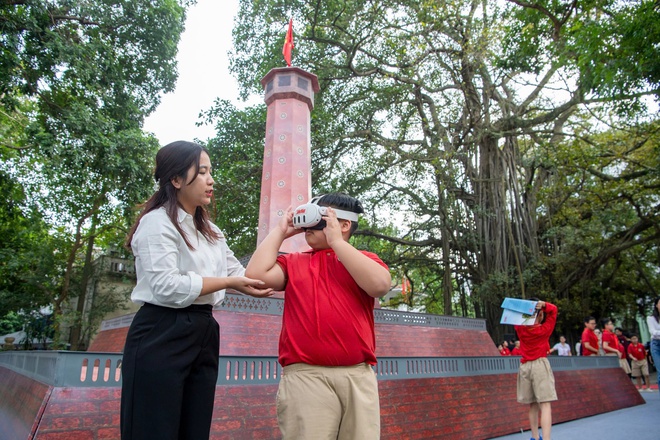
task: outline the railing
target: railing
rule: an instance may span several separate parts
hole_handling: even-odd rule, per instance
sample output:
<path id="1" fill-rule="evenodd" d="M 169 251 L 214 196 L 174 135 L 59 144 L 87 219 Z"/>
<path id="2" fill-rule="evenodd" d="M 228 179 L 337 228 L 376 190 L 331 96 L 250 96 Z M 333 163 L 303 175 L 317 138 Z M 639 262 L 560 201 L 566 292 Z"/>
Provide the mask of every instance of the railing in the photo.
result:
<path id="1" fill-rule="evenodd" d="M 405 312 L 386 309 L 374 309 L 374 322 L 380 324 L 391 324 L 446 328 L 453 328 L 486 331 L 486 320 L 478 319 L 410 312 Z M 280 298 L 257 298 L 236 294 L 228 293 L 218 310 L 275 315 L 282 315 L 284 307 L 284 300 Z M 131 314 L 104 321 L 100 330 L 106 330 L 125 327 L 129 325 L 135 315 Z"/>
<path id="2" fill-rule="evenodd" d="M 121 385 L 121 354 L 86 352 L 52 351 L 12 351 L 0 353 L 0 367 L 4 367 L 43 383 L 58 387 L 116 387 Z M 520 357 L 501 357 L 453 357 L 449 358 L 427 357 L 381 357 L 373 368 L 380 380 L 475 376 L 502 374 L 515 374 L 518 370 Z M 270 384 L 278 383 L 282 370 L 275 357 L 220 356 L 220 361 L 217 385 L 237 385 Z M 619 368 L 619 363 L 617 357 L 564 357 L 552 356 L 548 358 L 554 371 L 578 370 L 608 368 Z"/>

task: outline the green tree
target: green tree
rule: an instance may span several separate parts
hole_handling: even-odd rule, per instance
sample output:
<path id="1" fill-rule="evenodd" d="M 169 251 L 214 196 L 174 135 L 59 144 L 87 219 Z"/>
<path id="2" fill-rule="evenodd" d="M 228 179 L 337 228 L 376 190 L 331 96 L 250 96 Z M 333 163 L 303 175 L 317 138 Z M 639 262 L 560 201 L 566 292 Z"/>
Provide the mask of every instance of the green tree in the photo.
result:
<path id="1" fill-rule="evenodd" d="M 49 293 L 55 314 L 56 342 L 60 342 L 59 327 L 63 313 L 74 315 L 71 343 L 74 350 L 78 346 L 83 324 L 78 318 L 84 302 L 94 254 L 96 237 L 110 229 L 125 227 L 134 213 L 130 209 L 145 198 L 153 187 L 150 179 L 153 155 L 158 146 L 154 137 L 141 131 L 143 120 L 159 103 L 161 94 L 173 90 L 176 77 L 176 52 L 185 17 L 186 7 L 193 2 L 185 0 L 75 2 L 35 0 L 3 2 L 0 6 L 2 52 L 0 56 L 0 100 L 3 118 L 12 121 L 12 129 L 2 133 L 3 157 L 8 157 L 2 168 L 24 187 L 30 205 L 37 207 L 47 221 L 50 232 L 62 241 L 58 251 L 64 254 L 64 269 L 57 281 L 58 287 Z"/>
<path id="2" fill-rule="evenodd" d="M 215 202 L 213 216 L 214 220 L 225 234 L 230 248 L 238 258 L 250 255 L 256 247 L 261 185 L 266 107 L 261 105 L 240 110 L 226 100 L 217 100 L 211 109 L 203 113 L 205 122 L 214 126 L 217 131 L 215 137 L 208 140 L 207 144 L 213 168 Z"/>
<path id="3" fill-rule="evenodd" d="M 506 296 L 571 297 L 582 278 L 562 278 L 546 264 L 546 228 L 552 206 L 542 199 L 543 191 L 559 174 L 569 180 L 576 176 L 549 158 L 567 145 L 582 148 L 579 138 L 597 140 L 596 135 L 605 131 L 622 132 L 639 124 L 632 117 L 648 118 L 643 97 L 658 94 L 657 81 L 653 75 L 659 39 L 652 32 L 644 42 L 625 30 L 609 28 L 628 19 L 646 20 L 650 2 L 597 1 L 593 2 L 502 2 L 476 1 L 453 2 L 390 0 L 378 2 L 350 1 L 311 2 L 303 0 L 291 3 L 242 1 L 234 32 L 235 51 L 232 67 L 243 87 L 243 93 L 260 92 L 256 78 L 260 78 L 271 68 L 282 64 L 279 52 L 288 16 L 293 16 L 297 42 L 293 63 L 318 75 L 321 86 L 312 120 L 314 181 L 343 187 L 366 199 L 375 212 L 397 213 L 401 235 L 394 237 L 375 231 L 365 233 L 396 243 L 414 258 L 397 260 L 397 264 L 415 269 L 432 300 L 425 305 L 452 315 L 456 303 L 463 313 L 486 318 L 491 332 L 497 339 L 501 299 Z M 606 270 L 604 265 L 624 249 L 601 241 L 602 260 L 580 259 L 573 269 L 592 267 L 592 273 Z M 599 64 L 605 55 L 618 62 L 596 71 L 588 66 Z M 607 49 L 594 37 L 607 27 Z M 608 115 L 613 108 L 627 111 L 626 117 L 613 118 Z M 632 67 L 632 59 L 647 63 L 639 72 Z M 651 40 L 654 46 L 638 53 L 630 47 L 643 47 Z M 658 243 L 649 228 L 644 242 Z M 592 47 L 600 49 L 589 59 Z M 631 249 L 642 243 L 627 242 Z"/>
<path id="4" fill-rule="evenodd" d="M 13 312 L 36 309 L 49 304 L 49 298 L 56 288 L 63 266 L 62 256 L 58 249 L 59 241 L 49 233 L 48 225 L 37 210 L 29 208 L 26 204 L 26 197 L 20 185 L 10 179 L 6 173 L 0 171 L 0 191 L 7 197 L 0 199 L 0 317 Z"/>

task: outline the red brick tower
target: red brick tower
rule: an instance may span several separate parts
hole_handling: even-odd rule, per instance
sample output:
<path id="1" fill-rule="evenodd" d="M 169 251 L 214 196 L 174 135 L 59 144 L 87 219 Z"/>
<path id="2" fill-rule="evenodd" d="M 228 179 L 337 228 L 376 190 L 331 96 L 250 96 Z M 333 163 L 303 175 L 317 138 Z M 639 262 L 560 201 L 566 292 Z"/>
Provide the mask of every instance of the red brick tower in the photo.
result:
<path id="1" fill-rule="evenodd" d="M 317 76 L 296 67 L 273 68 L 261 81 L 265 91 L 265 101 L 267 105 L 267 115 L 257 245 L 261 242 L 272 228 L 276 226 L 288 206 L 295 207 L 308 201 L 311 197 L 310 114 L 314 104 L 314 93 L 320 91 Z M 299 234 L 285 241 L 279 251 L 288 253 L 309 249 L 303 235 Z"/>

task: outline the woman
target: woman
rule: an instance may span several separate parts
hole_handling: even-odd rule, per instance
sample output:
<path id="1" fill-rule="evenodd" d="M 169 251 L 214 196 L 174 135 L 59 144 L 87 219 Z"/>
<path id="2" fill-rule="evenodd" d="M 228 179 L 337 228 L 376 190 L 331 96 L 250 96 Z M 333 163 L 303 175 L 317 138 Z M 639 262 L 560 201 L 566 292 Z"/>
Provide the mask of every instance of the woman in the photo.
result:
<path id="1" fill-rule="evenodd" d="M 210 220 L 206 207 L 212 200 L 214 184 L 208 152 L 201 145 L 180 140 L 164 147 L 156 155 L 155 178 L 159 185 L 158 189 L 147 202 L 127 238 L 135 257 L 137 284 L 131 295 L 133 301 L 142 305 L 131 324 L 126 340 L 122 366 L 121 433 L 123 440 L 151 439 L 208 439 L 218 372 L 219 342 L 219 327 L 212 314 L 212 308 L 223 301 L 227 287 L 252 296 L 271 296 L 271 289 L 261 289 L 262 282 L 244 277 L 244 269 L 227 246 L 224 235 Z"/>
<path id="2" fill-rule="evenodd" d="M 655 299 L 651 316 L 647 317 L 648 328 L 652 338 L 650 342 L 650 352 L 657 371 L 658 382 L 656 383 L 660 384 L 660 297 Z"/>

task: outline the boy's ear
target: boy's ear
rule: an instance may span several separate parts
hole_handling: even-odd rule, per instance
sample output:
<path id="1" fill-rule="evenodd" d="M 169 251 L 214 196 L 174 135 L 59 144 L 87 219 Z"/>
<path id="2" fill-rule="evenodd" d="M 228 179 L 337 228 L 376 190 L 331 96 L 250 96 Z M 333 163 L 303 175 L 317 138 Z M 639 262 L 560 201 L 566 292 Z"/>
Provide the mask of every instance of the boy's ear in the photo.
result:
<path id="1" fill-rule="evenodd" d="M 353 223 L 349 220 L 342 219 L 338 219 L 340 223 L 341 227 L 341 233 L 350 231 L 352 224 Z"/>

